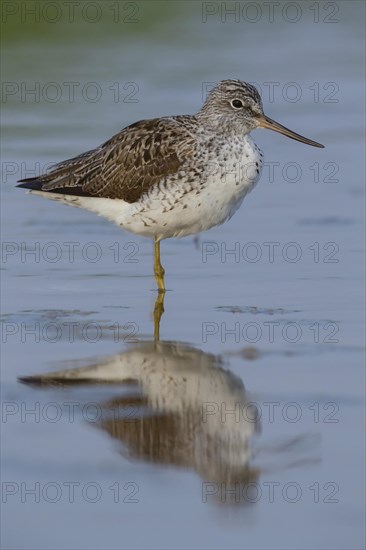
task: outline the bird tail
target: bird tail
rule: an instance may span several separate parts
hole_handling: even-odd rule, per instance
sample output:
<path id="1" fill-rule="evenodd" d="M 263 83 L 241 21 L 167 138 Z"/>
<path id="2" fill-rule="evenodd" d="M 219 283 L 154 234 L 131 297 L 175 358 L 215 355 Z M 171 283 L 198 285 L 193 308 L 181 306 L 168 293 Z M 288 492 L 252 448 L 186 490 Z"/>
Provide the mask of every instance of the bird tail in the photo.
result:
<path id="1" fill-rule="evenodd" d="M 37 177 L 33 177 L 24 179 L 17 181 L 18 185 L 15 187 L 23 188 L 31 190 L 34 190 L 41 191 L 42 189 L 43 182 Z"/>

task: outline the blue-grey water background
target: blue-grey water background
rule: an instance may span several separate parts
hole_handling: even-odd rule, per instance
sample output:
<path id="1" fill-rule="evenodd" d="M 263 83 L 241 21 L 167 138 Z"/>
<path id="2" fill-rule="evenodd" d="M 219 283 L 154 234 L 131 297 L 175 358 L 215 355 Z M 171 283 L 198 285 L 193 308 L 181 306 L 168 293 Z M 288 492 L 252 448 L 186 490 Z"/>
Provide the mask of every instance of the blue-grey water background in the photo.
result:
<path id="1" fill-rule="evenodd" d="M 63 2 L 44 11 L 33 2 L 3 2 L 2 103 L 2 344 L 2 547 L 7 549 L 196 548 L 323 548 L 364 548 L 364 185 L 364 3 L 355 1 L 278 3 L 238 2 L 107 2 L 76 2 L 72 13 Z M 221 357 L 229 377 L 236 376 L 261 411 L 261 428 L 249 441 L 251 467 L 257 472 L 252 502 L 224 503 L 226 489 L 189 464 L 155 463 L 129 455 L 127 447 L 93 424 L 82 409 L 85 404 L 99 404 L 129 392 L 125 386 L 32 387 L 18 383 L 17 377 L 94 364 L 122 353 L 137 343 L 125 341 L 132 328 L 135 341 L 153 339 L 154 288 L 151 241 L 129 234 L 92 214 L 30 196 L 15 187 L 16 180 L 100 144 L 123 127 L 139 119 L 198 111 L 208 87 L 224 78 L 239 78 L 259 85 L 266 113 L 286 126 L 326 145 L 326 149 L 315 149 L 261 129 L 252 134 L 266 156 L 262 180 L 230 222 L 198 237 L 162 242 L 167 289 L 160 338 L 193 346 L 199 351 Z M 226 402 L 212 395 L 221 415 Z M 72 422 L 64 403 L 76 405 Z M 130 487 L 136 488 L 135 502 L 129 502 Z M 69 484 L 75 484 L 75 497 L 70 499 Z M 213 466 L 218 457 L 213 452 L 207 459 Z M 74 339 L 70 337 L 70 322 L 76 327 Z M 217 430 L 227 419 L 217 417 Z M 122 491 L 115 499 L 116 483 Z"/>

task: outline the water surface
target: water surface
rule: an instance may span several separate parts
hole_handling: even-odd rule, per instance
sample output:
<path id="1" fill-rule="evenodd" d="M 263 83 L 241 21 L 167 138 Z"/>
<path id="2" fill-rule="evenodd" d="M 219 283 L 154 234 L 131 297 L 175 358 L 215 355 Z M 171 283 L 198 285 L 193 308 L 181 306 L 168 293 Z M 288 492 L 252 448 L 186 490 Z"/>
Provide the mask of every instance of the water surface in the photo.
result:
<path id="1" fill-rule="evenodd" d="M 2 300 L 3 496 L 3 548 L 259 548 L 364 548 L 364 311 L 363 300 L 364 274 L 364 138 L 363 127 L 364 69 L 362 57 L 364 7 L 361 2 L 318 3 L 319 13 L 304 2 L 298 15 L 282 2 L 271 17 L 263 8 L 258 16 L 241 2 L 239 16 L 222 13 L 223 2 L 142 2 L 118 3 L 121 13 L 116 15 L 110 2 L 101 3 L 102 17 L 93 23 L 77 9 L 71 22 L 63 11 L 60 21 L 51 24 L 52 13 L 38 17 L 7 14 L 4 27 L 3 79 L 7 84 L 3 98 L 2 220 L 3 224 Z M 14 188 L 16 180 L 53 163 L 98 145 L 122 127 L 141 118 L 198 111 L 208 85 L 231 76 L 260 85 L 266 113 L 287 126 L 326 145 L 324 150 L 314 149 L 269 132 L 257 131 L 253 135 L 265 154 L 266 165 L 260 183 L 230 222 L 194 239 L 164 241 L 162 246 L 167 288 L 158 347 L 153 342 L 154 287 L 151 243 L 88 213 L 36 198 Z M 41 375 L 57 370 L 61 377 L 32 384 L 20 383 L 18 377 Z M 64 380 L 71 368 L 73 379 Z"/>

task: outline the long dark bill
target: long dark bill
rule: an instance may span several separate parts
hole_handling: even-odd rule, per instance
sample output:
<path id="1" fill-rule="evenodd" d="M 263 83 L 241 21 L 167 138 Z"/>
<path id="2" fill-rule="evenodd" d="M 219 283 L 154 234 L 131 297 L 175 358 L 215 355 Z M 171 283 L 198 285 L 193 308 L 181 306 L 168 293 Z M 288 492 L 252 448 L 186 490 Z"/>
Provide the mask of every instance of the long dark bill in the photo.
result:
<path id="1" fill-rule="evenodd" d="M 263 128 L 269 129 L 280 133 L 286 136 L 298 141 L 315 147 L 324 148 L 324 145 L 309 139 L 294 132 L 283 126 L 275 121 L 264 115 L 259 118 L 260 121 L 259 126 Z"/>

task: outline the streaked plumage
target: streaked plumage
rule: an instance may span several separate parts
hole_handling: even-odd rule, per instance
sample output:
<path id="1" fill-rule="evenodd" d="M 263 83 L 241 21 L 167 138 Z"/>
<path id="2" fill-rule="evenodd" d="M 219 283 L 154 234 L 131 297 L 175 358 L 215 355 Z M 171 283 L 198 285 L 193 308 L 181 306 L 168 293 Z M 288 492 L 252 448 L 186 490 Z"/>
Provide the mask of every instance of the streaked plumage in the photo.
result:
<path id="1" fill-rule="evenodd" d="M 318 147 L 322 146 L 288 130 L 264 115 L 260 96 L 254 87 L 239 80 L 225 80 L 213 89 L 199 112 L 194 115 L 175 116 L 141 121 L 125 128 L 98 148 L 55 165 L 45 174 L 25 180 L 19 186 L 52 199 L 89 210 L 105 217 L 132 232 L 154 238 L 156 243 L 165 238 L 182 237 L 204 231 L 229 219 L 239 207 L 246 194 L 254 187 L 260 176 L 262 164 L 262 154 L 249 135 L 250 131 L 260 126 L 275 130 L 295 139 Z M 164 290 L 163 271 L 159 261 L 155 263 L 155 273 L 160 290 Z M 155 248 L 156 261 L 158 252 Z"/>

